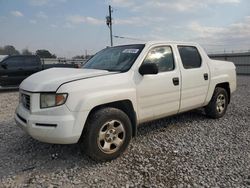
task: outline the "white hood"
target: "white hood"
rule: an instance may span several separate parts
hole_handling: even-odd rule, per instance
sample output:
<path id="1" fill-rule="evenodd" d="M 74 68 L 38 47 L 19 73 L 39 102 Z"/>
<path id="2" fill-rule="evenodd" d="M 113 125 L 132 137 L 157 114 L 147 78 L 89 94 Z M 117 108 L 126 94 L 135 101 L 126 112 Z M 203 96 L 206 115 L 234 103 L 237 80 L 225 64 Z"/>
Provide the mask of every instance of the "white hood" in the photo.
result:
<path id="1" fill-rule="evenodd" d="M 112 73 L 105 70 L 85 69 L 65 68 L 52 68 L 34 74 L 25 79 L 21 84 L 19 88 L 23 90 L 34 92 L 42 92 L 40 91 L 47 92 L 53 92 L 57 90 L 59 86 L 66 82 L 74 81 L 75 80 L 94 77 L 104 75 L 113 74 L 114 72 Z"/>

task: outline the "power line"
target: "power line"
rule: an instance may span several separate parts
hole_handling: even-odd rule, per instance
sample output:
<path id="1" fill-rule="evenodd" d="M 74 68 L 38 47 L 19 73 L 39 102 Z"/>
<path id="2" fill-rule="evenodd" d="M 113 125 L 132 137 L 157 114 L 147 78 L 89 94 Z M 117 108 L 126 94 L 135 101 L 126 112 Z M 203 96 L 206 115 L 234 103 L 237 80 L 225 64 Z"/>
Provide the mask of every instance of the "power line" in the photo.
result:
<path id="1" fill-rule="evenodd" d="M 121 36 L 115 35 L 113 35 L 113 37 L 121 39 L 125 39 L 137 41 L 141 41 L 145 42 L 145 40 L 136 38 L 128 37 Z"/>

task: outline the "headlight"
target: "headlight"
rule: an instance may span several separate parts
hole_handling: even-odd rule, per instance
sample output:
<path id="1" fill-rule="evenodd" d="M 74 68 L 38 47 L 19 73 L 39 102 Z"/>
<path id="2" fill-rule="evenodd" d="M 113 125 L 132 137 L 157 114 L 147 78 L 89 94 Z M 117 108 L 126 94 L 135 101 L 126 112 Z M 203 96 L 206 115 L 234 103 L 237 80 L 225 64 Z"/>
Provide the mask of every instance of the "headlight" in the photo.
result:
<path id="1" fill-rule="evenodd" d="M 58 106 L 62 105 L 66 102 L 68 94 L 64 93 L 63 94 L 51 93 L 41 93 L 40 96 L 40 108 L 46 108 Z"/>

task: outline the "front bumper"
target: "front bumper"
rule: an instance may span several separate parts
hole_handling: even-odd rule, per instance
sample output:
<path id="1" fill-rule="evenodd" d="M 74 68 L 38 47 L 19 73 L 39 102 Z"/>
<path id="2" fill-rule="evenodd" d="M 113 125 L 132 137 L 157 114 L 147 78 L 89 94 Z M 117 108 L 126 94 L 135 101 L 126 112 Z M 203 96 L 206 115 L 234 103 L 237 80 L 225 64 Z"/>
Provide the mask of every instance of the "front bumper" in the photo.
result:
<path id="1" fill-rule="evenodd" d="M 77 143 L 80 137 L 87 117 L 87 113 L 73 112 L 69 111 L 67 107 L 63 105 L 54 109 L 49 109 L 47 113 L 44 109 L 40 114 L 38 113 L 33 114 L 28 110 L 20 103 L 17 108 L 15 114 L 15 118 L 16 124 L 32 137 L 37 140 L 48 143 L 61 144 L 70 144 Z M 63 112 L 62 114 L 55 113 L 56 111 Z"/>

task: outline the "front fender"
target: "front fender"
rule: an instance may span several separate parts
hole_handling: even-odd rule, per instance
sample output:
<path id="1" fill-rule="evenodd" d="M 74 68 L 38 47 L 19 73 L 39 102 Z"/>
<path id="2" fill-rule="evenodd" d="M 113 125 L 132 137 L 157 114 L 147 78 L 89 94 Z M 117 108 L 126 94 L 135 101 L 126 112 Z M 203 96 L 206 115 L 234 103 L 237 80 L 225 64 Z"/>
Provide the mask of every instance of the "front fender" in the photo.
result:
<path id="1" fill-rule="evenodd" d="M 68 106 L 69 110 L 74 112 L 91 111 L 94 107 L 105 104 L 118 101 L 125 100 L 130 100 L 135 110 L 137 105 L 136 102 L 136 93 L 134 89 L 123 89 L 121 90 L 110 90 L 94 92 L 89 93 L 84 95 L 72 96 L 69 95 L 69 98 L 66 104 Z"/>

